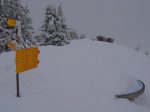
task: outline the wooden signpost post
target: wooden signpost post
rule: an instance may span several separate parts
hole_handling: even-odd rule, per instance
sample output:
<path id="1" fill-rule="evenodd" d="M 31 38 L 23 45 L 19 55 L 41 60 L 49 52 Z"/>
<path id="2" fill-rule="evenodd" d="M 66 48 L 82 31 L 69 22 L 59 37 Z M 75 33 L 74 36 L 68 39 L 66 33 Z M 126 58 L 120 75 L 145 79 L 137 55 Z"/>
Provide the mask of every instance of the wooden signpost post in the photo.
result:
<path id="1" fill-rule="evenodd" d="M 9 48 L 14 51 L 16 52 L 16 83 L 17 97 L 20 97 L 19 81 L 19 74 L 25 71 L 30 70 L 38 66 L 39 61 L 38 58 L 39 51 L 37 47 L 35 48 L 29 48 L 21 49 L 17 49 L 15 43 L 13 43 L 13 42 L 11 39 L 7 41 L 9 42 L 7 43 Z M 14 28 L 16 25 L 18 29 L 17 31 L 17 35 L 19 34 L 20 36 L 21 34 L 20 22 L 13 19 L 7 19 L 7 26 L 11 28 Z M 17 41 L 17 36 L 16 38 Z M 18 26 L 17 24 L 18 22 Z"/>

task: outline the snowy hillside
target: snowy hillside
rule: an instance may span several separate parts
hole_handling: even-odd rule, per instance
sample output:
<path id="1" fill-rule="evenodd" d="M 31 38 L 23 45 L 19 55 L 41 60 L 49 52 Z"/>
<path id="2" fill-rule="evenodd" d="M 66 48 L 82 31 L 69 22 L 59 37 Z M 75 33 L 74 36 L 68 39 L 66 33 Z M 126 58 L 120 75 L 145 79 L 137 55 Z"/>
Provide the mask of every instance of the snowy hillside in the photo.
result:
<path id="1" fill-rule="evenodd" d="M 40 47 L 40 55 L 39 57 L 40 63 L 38 68 L 20 74 L 20 87 L 21 97 L 19 98 L 16 97 L 16 91 L 15 68 L 15 53 L 13 52 L 6 53 L 0 54 L 0 72 L 1 76 L 0 81 L 0 112 L 149 112 L 150 110 L 150 59 L 143 54 L 139 53 L 132 49 L 125 48 L 125 47 L 113 44 L 105 43 L 98 42 L 85 39 L 78 41 L 72 41 L 72 43 L 66 46 L 58 47 L 50 46 L 44 47 Z M 137 79 L 141 80 L 146 84 L 145 93 L 137 98 L 133 103 L 125 99 L 116 99 L 114 95 L 128 91 L 129 86 Z"/>

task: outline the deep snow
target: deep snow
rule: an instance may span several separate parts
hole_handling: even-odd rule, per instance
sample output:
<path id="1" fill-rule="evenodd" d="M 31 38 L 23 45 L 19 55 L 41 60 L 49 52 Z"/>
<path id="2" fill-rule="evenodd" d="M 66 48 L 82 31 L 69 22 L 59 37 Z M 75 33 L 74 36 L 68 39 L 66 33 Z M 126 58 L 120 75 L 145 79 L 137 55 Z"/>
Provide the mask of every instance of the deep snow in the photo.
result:
<path id="1" fill-rule="evenodd" d="M 150 69 L 150 58 L 141 53 L 137 52 L 133 49 L 126 48 L 115 44 L 109 44 L 111 43 L 93 41 L 86 39 L 82 40 L 74 41 L 69 45 L 60 47 L 50 46 L 45 47 L 45 46 L 39 48 L 40 52 L 39 58 L 40 62 L 38 68 L 21 73 L 20 76 L 21 98 L 16 98 L 15 62 L 15 52 L 4 53 L 0 55 L 0 72 L 1 76 L 0 81 L 0 112 L 101 112 L 99 111 L 108 112 L 149 112 L 150 110 Z M 139 97 L 133 102 L 131 102 L 125 99 L 116 99 L 114 95 L 127 91 L 131 84 L 133 84 L 136 79 L 142 80 L 145 83 L 146 87 L 145 93 Z"/>

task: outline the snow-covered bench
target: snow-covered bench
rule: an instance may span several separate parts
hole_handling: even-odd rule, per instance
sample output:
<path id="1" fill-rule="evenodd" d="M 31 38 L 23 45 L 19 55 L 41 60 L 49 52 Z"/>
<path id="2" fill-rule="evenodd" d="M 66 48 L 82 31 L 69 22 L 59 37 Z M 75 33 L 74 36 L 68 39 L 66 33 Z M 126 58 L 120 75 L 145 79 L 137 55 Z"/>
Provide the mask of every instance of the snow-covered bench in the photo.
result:
<path id="1" fill-rule="evenodd" d="M 137 85 L 139 89 L 135 90 L 137 91 L 127 93 L 127 94 L 116 95 L 117 98 L 124 98 L 129 100 L 132 101 L 137 97 L 144 93 L 145 89 L 145 85 L 141 80 L 137 80 Z"/>

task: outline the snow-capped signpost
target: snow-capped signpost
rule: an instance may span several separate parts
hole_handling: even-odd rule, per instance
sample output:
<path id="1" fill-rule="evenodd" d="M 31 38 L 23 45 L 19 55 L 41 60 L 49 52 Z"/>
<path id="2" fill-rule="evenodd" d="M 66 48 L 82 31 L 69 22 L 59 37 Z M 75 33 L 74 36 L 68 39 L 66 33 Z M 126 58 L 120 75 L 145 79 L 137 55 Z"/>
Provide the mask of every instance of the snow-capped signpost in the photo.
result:
<path id="1" fill-rule="evenodd" d="M 16 52 L 16 85 L 17 93 L 17 97 L 20 97 L 19 81 L 19 74 L 25 71 L 30 70 L 38 66 L 39 60 L 38 61 L 38 56 L 39 52 L 38 47 L 31 48 L 27 48 L 21 49 L 17 48 L 17 43 L 14 43 L 11 39 L 10 37 L 8 40 L 8 44 L 7 42 L 9 48 L 12 50 Z M 21 28 L 20 24 L 21 25 L 20 21 L 17 21 L 13 19 L 7 19 L 7 26 L 11 28 L 15 28 L 16 26 L 17 30 L 15 39 L 18 41 L 18 45 L 21 40 Z"/>
<path id="2" fill-rule="evenodd" d="M 16 50 L 16 77 L 17 93 L 17 97 L 20 97 L 19 84 L 19 73 L 21 73 L 28 70 L 32 69 L 38 66 L 39 61 L 38 60 L 38 56 L 39 52 L 38 48 L 24 48 L 26 49 Z"/>
<path id="3" fill-rule="evenodd" d="M 25 48 L 27 49 L 16 50 L 16 73 L 18 74 L 27 70 L 29 70 L 33 68 L 37 67 L 38 63 L 38 55 L 39 51 L 38 48 Z"/>

